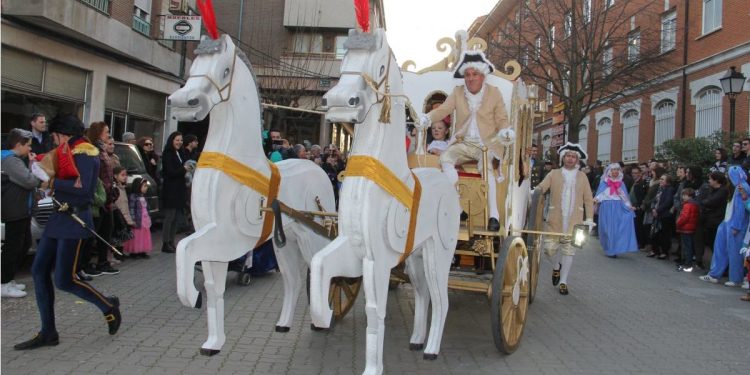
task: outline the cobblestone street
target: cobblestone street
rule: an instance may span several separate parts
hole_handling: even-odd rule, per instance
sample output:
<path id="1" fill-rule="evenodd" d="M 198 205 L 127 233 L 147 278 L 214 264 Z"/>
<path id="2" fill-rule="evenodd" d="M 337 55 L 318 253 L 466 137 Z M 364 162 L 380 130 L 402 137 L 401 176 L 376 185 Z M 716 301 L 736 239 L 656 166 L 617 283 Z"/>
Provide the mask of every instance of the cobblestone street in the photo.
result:
<path id="1" fill-rule="evenodd" d="M 488 303 L 484 295 L 461 292 L 450 292 L 450 307 L 440 355 L 436 361 L 424 361 L 421 353 L 407 350 L 412 323 L 413 301 L 411 286 L 403 285 L 389 294 L 384 361 L 387 374 L 632 374 L 746 374 L 750 364 L 750 304 L 739 300 L 744 291 L 699 281 L 697 275 L 674 272 L 672 263 L 647 258 L 641 253 L 610 259 L 602 255 L 597 244 L 578 253 L 569 282 L 571 294 L 563 297 L 549 284 L 550 265 L 542 263 L 539 291 L 535 302 L 531 305 L 520 349 L 508 357 L 497 352 L 492 341 Z M 329 332 L 311 332 L 305 296 L 301 296 L 291 332 L 277 334 L 273 329 L 282 304 L 282 283 L 279 273 L 252 279 L 251 286 L 237 286 L 234 272 L 230 272 L 225 296 L 227 341 L 220 353 L 212 358 L 199 355 L 197 350 L 207 335 L 205 311 L 181 306 L 176 296 L 174 255 L 157 252 L 148 260 L 125 260 L 118 275 L 97 277 L 92 283 L 105 293 L 120 296 L 124 322 L 117 336 L 108 336 L 103 318 L 93 306 L 58 290 L 56 308 L 60 345 L 23 352 L 12 350 L 13 344 L 31 337 L 40 327 L 29 273 L 22 274 L 18 281 L 29 284 L 32 293 L 24 299 L 2 299 L 2 374 L 210 374 L 359 374 L 364 368 L 365 332 L 364 295 L 360 295 L 354 309 Z"/>

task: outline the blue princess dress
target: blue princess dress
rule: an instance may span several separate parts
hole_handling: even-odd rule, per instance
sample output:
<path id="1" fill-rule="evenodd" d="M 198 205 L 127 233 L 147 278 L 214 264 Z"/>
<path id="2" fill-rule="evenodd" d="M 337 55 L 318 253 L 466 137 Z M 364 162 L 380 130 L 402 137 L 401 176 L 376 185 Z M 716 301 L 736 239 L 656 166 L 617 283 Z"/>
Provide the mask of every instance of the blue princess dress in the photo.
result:
<path id="1" fill-rule="evenodd" d="M 598 202 L 598 230 L 600 243 L 606 255 L 611 257 L 620 254 L 628 252 L 638 252 L 638 246 L 634 226 L 634 219 L 635 215 L 630 206 L 629 197 L 626 186 L 620 181 L 614 181 L 606 177 L 601 180 L 594 199 Z"/>

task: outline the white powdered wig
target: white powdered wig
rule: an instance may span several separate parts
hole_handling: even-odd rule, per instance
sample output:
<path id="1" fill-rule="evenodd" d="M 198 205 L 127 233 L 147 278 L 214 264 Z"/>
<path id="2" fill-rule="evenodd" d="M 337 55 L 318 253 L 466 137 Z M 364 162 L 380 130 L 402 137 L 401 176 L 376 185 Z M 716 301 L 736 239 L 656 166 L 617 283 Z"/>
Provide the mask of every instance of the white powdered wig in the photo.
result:
<path id="1" fill-rule="evenodd" d="M 464 63 L 459 69 L 459 74 L 463 76 L 464 74 L 465 76 L 465 71 L 470 68 L 472 68 L 476 70 L 486 76 L 490 71 L 489 65 L 487 63 L 481 62 L 467 62 L 469 63 Z"/>

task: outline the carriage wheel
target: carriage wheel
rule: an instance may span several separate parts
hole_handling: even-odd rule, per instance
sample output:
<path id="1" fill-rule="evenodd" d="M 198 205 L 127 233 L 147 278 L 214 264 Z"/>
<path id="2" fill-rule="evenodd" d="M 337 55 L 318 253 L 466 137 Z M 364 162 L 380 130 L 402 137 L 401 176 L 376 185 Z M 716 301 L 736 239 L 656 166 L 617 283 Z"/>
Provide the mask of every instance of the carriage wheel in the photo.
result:
<path id="1" fill-rule="evenodd" d="M 333 321 L 339 320 L 345 316 L 350 311 L 354 304 L 361 288 L 362 282 L 362 276 L 354 278 L 342 277 L 335 277 L 331 279 L 329 294 L 329 305 L 333 311 Z M 310 272 L 308 268 L 306 284 L 307 288 L 308 306 L 310 302 Z"/>
<path id="2" fill-rule="evenodd" d="M 529 234 L 524 235 L 525 243 L 529 245 L 528 251 L 529 255 L 529 268 L 530 274 L 529 279 L 530 283 L 529 298 L 529 303 L 533 303 L 536 293 L 538 282 L 538 276 L 543 245 L 543 235 Z M 539 231 L 543 229 L 544 196 L 539 191 L 535 191 L 532 197 L 527 218 L 526 229 L 531 230 Z"/>
<path id="3" fill-rule="evenodd" d="M 329 305 L 333 311 L 333 316 L 335 320 L 339 320 L 345 316 L 350 311 L 354 304 L 362 284 L 362 277 L 351 278 L 343 277 L 335 277 L 331 280 L 331 284 L 329 294 Z"/>
<path id="4" fill-rule="evenodd" d="M 530 283 L 528 279 L 529 273 L 529 261 L 526 246 L 520 237 L 515 236 L 506 238 L 503 244 L 498 258 L 492 283 L 491 300 L 491 320 L 495 345 L 501 351 L 506 354 L 512 354 L 518 347 L 524 330 L 528 308 Z"/>

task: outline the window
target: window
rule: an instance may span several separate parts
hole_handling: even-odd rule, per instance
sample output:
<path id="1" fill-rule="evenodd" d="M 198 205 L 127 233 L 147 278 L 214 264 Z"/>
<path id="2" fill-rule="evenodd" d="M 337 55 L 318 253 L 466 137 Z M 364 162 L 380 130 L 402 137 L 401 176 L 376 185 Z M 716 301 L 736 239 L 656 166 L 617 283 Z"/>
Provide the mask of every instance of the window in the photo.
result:
<path id="1" fill-rule="evenodd" d="M 549 34 L 549 40 L 550 48 L 553 49 L 555 48 L 555 34 L 556 28 L 554 25 L 550 27 Z"/>
<path id="2" fill-rule="evenodd" d="M 149 13 L 152 8 L 151 0 L 135 0 L 133 8 L 133 23 L 132 28 L 142 34 L 149 36 L 151 27 L 150 20 L 150 15 Z"/>
<path id="3" fill-rule="evenodd" d="M 528 66 L 529 62 L 529 55 L 528 48 L 524 48 L 522 58 L 521 64 L 525 67 Z"/>
<path id="4" fill-rule="evenodd" d="M 676 106 L 674 101 L 670 100 L 663 100 L 656 105 L 654 113 L 655 119 L 655 129 L 654 146 L 660 146 L 666 141 L 674 138 L 675 132 L 675 118 Z"/>
<path id="5" fill-rule="evenodd" d="M 585 152 L 587 149 L 587 141 L 588 129 L 586 125 L 584 124 L 580 124 L 579 126 L 578 135 L 578 139 L 579 139 L 578 143 Z"/>
<path id="6" fill-rule="evenodd" d="M 293 35 L 293 52 L 298 53 L 322 53 L 323 39 L 322 34 L 313 34 L 299 33 Z"/>
<path id="7" fill-rule="evenodd" d="M 589 23 L 591 20 L 592 11 L 591 0 L 583 0 L 583 10 L 582 12 L 584 23 Z"/>
<path id="8" fill-rule="evenodd" d="M 551 82 L 547 82 L 546 86 L 547 96 L 547 102 L 548 106 L 551 106 L 553 103 L 553 89 L 554 91 L 553 83 Z"/>
<path id="9" fill-rule="evenodd" d="M 604 5 L 605 3 L 605 8 L 609 8 L 613 6 L 615 2 L 615 0 L 605 0 Z"/>
<path id="10" fill-rule="evenodd" d="M 566 69 L 564 73 L 563 80 L 563 88 L 564 94 L 566 97 L 570 96 L 570 86 L 569 82 L 571 73 L 569 69 Z"/>
<path id="11" fill-rule="evenodd" d="M 635 32 L 628 35 L 628 62 L 632 63 L 636 62 L 639 58 L 640 50 L 640 45 L 641 41 L 640 36 L 640 32 Z"/>
<path id="12" fill-rule="evenodd" d="M 568 11 L 565 15 L 564 22 L 564 37 L 566 38 L 570 36 L 572 32 L 572 13 Z"/>
<path id="13" fill-rule="evenodd" d="M 667 14 L 662 17 L 661 26 L 661 52 L 663 53 L 671 50 L 675 48 L 676 42 L 676 33 L 677 29 L 676 16 L 676 12 L 674 11 Z"/>
<path id="14" fill-rule="evenodd" d="M 705 34 L 709 33 L 721 27 L 722 17 L 722 0 L 703 0 L 703 25 L 702 33 Z"/>
<path id="15" fill-rule="evenodd" d="M 722 130 L 722 100 L 723 94 L 722 90 L 716 87 L 709 87 L 698 93 L 696 103 L 695 137 L 706 137 L 717 131 Z"/>
<path id="16" fill-rule="evenodd" d="M 638 130 L 640 115 L 637 110 L 631 109 L 626 112 L 623 116 L 623 131 L 622 140 L 623 144 L 622 149 L 622 160 L 625 162 L 637 161 L 638 143 Z"/>
<path id="17" fill-rule="evenodd" d="M 345 55 L 346 49 L 344 48 L 344 44 L 347 39 L 347 36 L 336 36 L 335 39 L 335 58 L 338 59 L 343 59 L 344 55 Z"/>
<path id="18" fill-rule="evenodd" d="M 607 45 L 604 49 L 602 55 L 602 64 L 603 66 L 602 71 L 605 76 L 609 76 L 612 72 L 613 68 L 613 46 Z"/>
<path id="19" fill-rule="evenodd" d="M 539 60 L 540 59 L 541 51 L 542 37 L 540 36 L 538 36 L 535 41 L 535 55 L 537 60 Z"/>
<path id="20" fill-rule="evenodd" d="M 606 165 L 609 164 L 611 156 L 610 154 L 611 150 L 611 134 L 612 122 L 610 118 L 605 117 L 600 120 L 597 125 L 598 135 L 598 149 L 597 160 L 601 160 L 605 166 Z"/>

